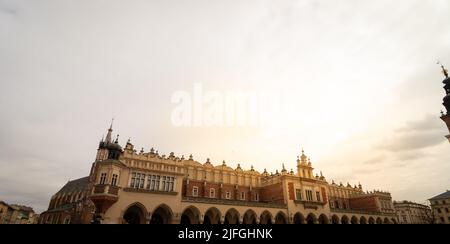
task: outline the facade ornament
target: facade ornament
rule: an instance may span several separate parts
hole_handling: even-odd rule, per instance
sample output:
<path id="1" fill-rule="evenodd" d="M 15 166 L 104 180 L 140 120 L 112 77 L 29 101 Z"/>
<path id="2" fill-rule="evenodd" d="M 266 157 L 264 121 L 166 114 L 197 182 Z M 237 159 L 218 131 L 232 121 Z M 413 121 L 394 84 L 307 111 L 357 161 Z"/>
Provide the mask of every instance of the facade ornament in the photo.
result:
<path id="1" fill-rule="evenodd" d="M 449 78 L 448 70 L 446 69 L 445 68 L 441 62 L 439 61 L 436 63 L 441 66 L 442 72 L 446 78 L 446 79 Z"/>
<path id="2" fill-rule="evenodd" d="M 191 161 L 193 161 L 193 156 L 194 155 L 190 154 L 189 159 Z"/>

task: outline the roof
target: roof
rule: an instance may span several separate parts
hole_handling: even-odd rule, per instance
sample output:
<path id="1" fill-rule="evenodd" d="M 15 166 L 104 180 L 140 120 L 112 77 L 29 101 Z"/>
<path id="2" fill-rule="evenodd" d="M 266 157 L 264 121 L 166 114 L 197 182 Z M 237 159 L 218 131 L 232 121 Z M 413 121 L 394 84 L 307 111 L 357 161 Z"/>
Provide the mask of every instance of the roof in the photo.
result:
<path id="1" fill-rule="evenodd" d="M 42 213 L 48 213 L 61 211 L 73 209 L 75 206 L 76 208 L 76 203 L 70 203 L 63 205 L 53 209 L 48 210 Z"/>
<path id="2" fill-rule="evenodd" d="M 62 193 L 68 193 L 72 192 L 81 191 L 85 190 L 88 185 L 89 181 L 89 176 L 70 181 L 63 186 L 57 193 L 57 194 Z"/>
<path id="3" fill-rule="evenodd" d="M 445 199 L 449 199 L 450 197 L 450 191 L 447 190 L 447 191 L 430 199 L 428 200 L 434 200 Z"/>

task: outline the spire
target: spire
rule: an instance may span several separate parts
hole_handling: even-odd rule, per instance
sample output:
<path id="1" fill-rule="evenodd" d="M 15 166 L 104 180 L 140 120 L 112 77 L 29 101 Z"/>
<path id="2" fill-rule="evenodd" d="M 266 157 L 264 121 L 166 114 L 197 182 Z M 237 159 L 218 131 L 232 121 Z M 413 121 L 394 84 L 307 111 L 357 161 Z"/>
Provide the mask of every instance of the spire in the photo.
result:
<path id="1" fill-rule="evenodd" d="M 445 68 L 441 62 L 439 61 L 436 63 L 441 66 L 442 72 L 446 78 L 446 79 L 449 78 L 448 70 L 446 69 Z"/>
<path id="2" fill-rule="evenodd" d="M 106 141 L 107 143 L 111 143 L 112 141 L 112 136 L 113 128 L 112 130 L 113 125 L 114 117 L 111 122 L 110 127 L 108 130 L 107 136 L 106 137 Z"/>
<path id="3" fill-rule="evenodd" d="M 302 149 L 302 155 L 300 156 L 300 160 L 302 164 L 306 164 L 307 163 L 306 159 L 307 161 L 307 157 L 304 152 L 303 147 Z"/>

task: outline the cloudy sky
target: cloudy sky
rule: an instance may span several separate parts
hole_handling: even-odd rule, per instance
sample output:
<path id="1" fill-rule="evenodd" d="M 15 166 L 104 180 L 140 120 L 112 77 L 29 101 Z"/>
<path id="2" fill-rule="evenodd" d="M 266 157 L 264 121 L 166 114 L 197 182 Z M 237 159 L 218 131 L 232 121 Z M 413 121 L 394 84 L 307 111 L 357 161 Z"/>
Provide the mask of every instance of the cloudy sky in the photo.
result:
<path id="1" fill-rule="evenodd" d="M 0 0 L 0 200 L 33 206 L 38 212 L 46 209 L 50 197 L 70 179 L 86 176 L 94 159 L 98 143 L 114 116 L 114 133 L 119 133 L 122 145 L 130 136 L 134 145 L 147 151 L 153 146 L 162 154 L 192 155 L 202 163 L 209 157 L 216 165 L 224 160 L 234 168 L 239 162 L 243 167 L 276 172 L 284 162 L 288 169 L 295 168 L 295 161 L 303 146 L 318 172 L 322 171 L 327 180 L 355 184 L 360 182 L 366 190 L 378 189 L 390 191 L 395 200 L 411 200 L 421 202 L 450 188 L 450 146 L 444 137 L 448 131 L 439 117 L 444 93 L 438 59 L 450 67 L 450 2 L 446 0 L 355 0 L 335 1 L 319 0 L 245 1 L 200 0 L 122 1 Z M 175 126 L 170 118 L 176 106 L 171 99 L 177 91 L 193 92 L 194 84 L 201 84 L 203 90 L 222 94 L 239 90 L 261 93 L 269 91 L 273 98 L 291 97 L 282 114 L 271 116 L 269 126 Z"/>

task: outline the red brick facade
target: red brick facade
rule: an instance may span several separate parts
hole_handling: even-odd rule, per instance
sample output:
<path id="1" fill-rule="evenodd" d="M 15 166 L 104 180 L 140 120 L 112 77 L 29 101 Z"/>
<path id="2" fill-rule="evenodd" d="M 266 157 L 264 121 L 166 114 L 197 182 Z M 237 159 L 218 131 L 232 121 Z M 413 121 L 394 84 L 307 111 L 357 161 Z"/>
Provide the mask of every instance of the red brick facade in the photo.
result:
<path id="1" fill-rule="evenodd" d="M 367 196 L 369 197 L 353 198 L 349 199 L 350 208 L 356 210 L 374 211 L 378 211 L 377 198 L 374 196 Z"/>
<path id="2" fill-rule="evenodd" d="M 291 182 L 289 182 L 288 185 L 288 190 L 289 200 L 295 200 L 294 184 Z"/>

